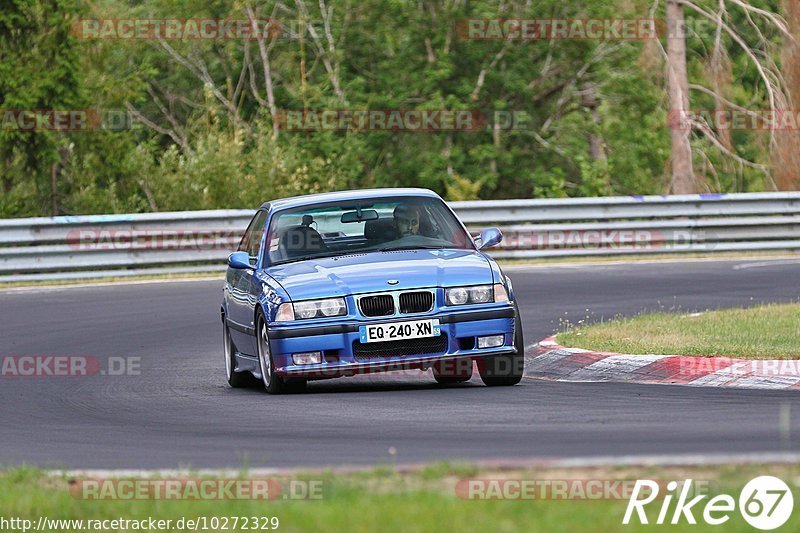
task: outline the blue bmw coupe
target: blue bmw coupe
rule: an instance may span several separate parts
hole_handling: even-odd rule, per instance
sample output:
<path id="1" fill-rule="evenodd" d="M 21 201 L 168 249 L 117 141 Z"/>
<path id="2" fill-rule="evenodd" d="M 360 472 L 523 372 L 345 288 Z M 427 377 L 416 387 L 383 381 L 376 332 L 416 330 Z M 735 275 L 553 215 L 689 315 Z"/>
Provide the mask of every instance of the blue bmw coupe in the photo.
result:
<path id="1" fill-rule="evenodd" d="M 475 241 L 448 205 L 434 192 L 422 189 L 377 189 L 316 194 L 267 202 L 255 213 L 236 252 L 230 254 L 221 310 L 227 378 L 232 387 L 243 387 L 258 379 L 270 394 L 303 390 L 309 380 L 385 371 L 431 369 L 438 383 L 457 383 L 471 379 L 475 362 L 483 382 L 491 387 L 519 384 L 523 373 L 524 342 L 519 314 L 510 280 L 483 250 L 499 243 L 503 237 L 497 228 L 485 229 Z"/>

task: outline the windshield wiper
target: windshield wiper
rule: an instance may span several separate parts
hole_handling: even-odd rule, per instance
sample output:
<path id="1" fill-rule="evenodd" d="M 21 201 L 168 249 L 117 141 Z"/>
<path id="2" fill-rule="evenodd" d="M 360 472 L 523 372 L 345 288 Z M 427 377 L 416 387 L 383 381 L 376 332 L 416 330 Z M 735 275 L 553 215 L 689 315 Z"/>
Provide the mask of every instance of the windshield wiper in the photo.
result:
<path id="1" fill-rule="evenodd" d="M 339 256 L 344 256 L 376 252 L 387 252 L 409 250 L 437 250 L 449 247 L 445 246 L 422 246 L 418 245 L 414 246 L 409 245 L 407 246 L 372 248 L 334 251 L 305 256 L 290 258 L 277 262 L 273 263 L 274 266 L 302 261 Z"/>
<path id="2" fill-rule="evenodd" d="M 290 258 L 277 262 L 273 263 L 273 265 L 278 265 L 308 260 L 338 256 L 349 255 L 349 252 L 341 251 L 331 251 L 312 255 L 302 256 Z"/>
<path id="3" fill-rule="evenodd" d="M 421 245 L 414 246 L 410 246 L 387 247 L 379 248 L 371 251 L 388 252 L 392 251 L 413 250 L 419 250 L 417 249 L 426 250 L 437 250 L 443 248 L 440 246 L 419 246 Z"/>

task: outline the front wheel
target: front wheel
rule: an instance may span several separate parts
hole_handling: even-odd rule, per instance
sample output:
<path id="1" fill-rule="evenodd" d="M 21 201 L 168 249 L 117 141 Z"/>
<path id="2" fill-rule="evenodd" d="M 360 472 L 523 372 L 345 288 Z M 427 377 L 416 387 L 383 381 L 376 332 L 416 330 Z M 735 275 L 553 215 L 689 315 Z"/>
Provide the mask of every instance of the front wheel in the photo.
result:
<path id="1" fill-rule="evenodd" d="M 518 384 L 521 380 L 524 372 L 524 341 L 521 321 L 518 308 L 516 309 L 514 344 L 517 353 L 511 355 L 491 356 L 486 357 L 478 361 L 478 367 L 481 379 L 486 386 L 510 386 Z"/>
<path id="2" fill-rule="evenodd" d="M 257 339 L 258 352 L 262 382 L 266 390 L 270 394 L 280 394 L 292 392 L 300 392 L 304 390 L 306 386 L 306 380 L 298 379 L 292 379 L 288 380 L 274 373 L 274 362 L 271 355 L 269 339 L 266 323 L 262 316 L 258 318 L 256 331 Z"/>

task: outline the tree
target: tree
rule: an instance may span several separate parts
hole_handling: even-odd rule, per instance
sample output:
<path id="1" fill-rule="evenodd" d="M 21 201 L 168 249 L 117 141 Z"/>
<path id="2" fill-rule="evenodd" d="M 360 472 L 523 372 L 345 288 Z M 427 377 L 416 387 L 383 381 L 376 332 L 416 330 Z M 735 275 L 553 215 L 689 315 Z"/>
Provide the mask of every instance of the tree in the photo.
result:
<path id="1" fill-rule="evenodd" d="M 796 0 L 781 0 L 782 11 L 787 24 L 787 29 L 792 38 L 784 37 L 781 58 L 781 71 L 786 84 L 787 98 L 789 105 L 786 111 L 796 114 L 800 104 L 800 3 Z M 800 190 L 800 131 L 795 128 L 778 132 L 776 140 L 776 145 L 773 150 L 773 166 L 775 170 L 777 188 L 781 190 Z"/>
<path id="2" fill-rule="evenodd" d="M 686 60 L 686 29 L 683 7 L 681 0 L 665 0 L 667 56 L 666 64 L 667 76 L 667 89 L 670 106 L 670 116 L 673 118 L 686 116 L 689 110 L 689 87 Z M 670 191 L 674 194 L 686 194 L 695 192 L 695 183 L 692 159 L 692 150 L 690 142 L 690 130 L 673 126 L 670 131 L 672 152 L 671 163 L 671 182 Z"/>
<path id="3" fill-rule="evenodd" d="M 688 171 L 691 158 L 686 157 L 687 143 L 716 175 L 713 158 L 705 149 L 708 144 L 728 160 L 738 165 L 763 172 L 768 185 L 774 186 L 770 165 L 753 159 L 751 155 L 740 155 L 732 143 L 728 131 L 721 131 L 725 126 L 680 111 L 689 108 L 688 100 L 676 103 L 676 99 L 691 89 L 713 97 L 712 109 L 725 109 L 747 114 L 764 124 L 787 108 L 787 98 L 782 75 L 775 59 L 776 40 L 791 37 L 784 21 L 761 0 L 718 0 L 711 2 L 684 0 L 666 0 L 667 26 L 685 23 L 687 30 L 667 34 L 668 44 L 674 46 L 665 53 L 668 72 L 675 75 L 675 80 L 669 82 L 669 95 L 674 114 L 672 118 L 688 124 L 688 128 L 672 126 L 673 154 L 672 192 L 687 192 L 701 189 L 700 182 Z M 749 74 L 754 72 L 757 90 L 750 103 L 758 99 L 763 100 L 764 111 L 749 109 L 729 100 L 721 93 L 717 78 L 728 54 L 737 54 L 741 59 L 739 67 Z M 702 45 L 702 50 L 691 50 L 699 55 L 706 55 L 708 48 L 712 50 L 712 89 L 697 83 L 690 83 L 686 66 L 687 50 L 686 42 L 693 32 Z M 690 12 L 696 21 L 714 25 L 715 31 L 705 35 L 691 27 L 683 17 L 682 11 Z M 767 144 L 770 150 L 775 150 L 777 135 L 772 128 Z M 723 38 L 731 44 L 727 52 L 722 49 Z M 693 146 L 689 139 L 696 141 Z"/>
<path id="4" fill-rule="evenodd" d="M 0 13 L 0 108 L 11 112 L 49 109 L 64 110 L 81 109 L 86 100 L 82 98 L 78 49 L 70 33 L 71 17 L 81 12 L 78 0 L 44 0 L 40 2 L 30 2 L 26 0 L 8 0 Z M 12 209 L 26 211 L 59 213 L 57 177 L 70 155 L 64 134 L 47 131 L 24 131 L 4 127 L 0 131 L 0 154 L 2 173 L 2 187 L 5 203 Z"/>

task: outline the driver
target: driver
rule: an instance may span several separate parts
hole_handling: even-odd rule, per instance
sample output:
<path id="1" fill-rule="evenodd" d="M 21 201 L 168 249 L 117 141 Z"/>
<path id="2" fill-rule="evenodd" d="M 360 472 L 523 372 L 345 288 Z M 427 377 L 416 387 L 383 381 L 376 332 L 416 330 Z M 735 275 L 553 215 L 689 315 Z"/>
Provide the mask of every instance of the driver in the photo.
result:
<path id="1" fill-rule="evenodd" d="M 393 213 L 394 223 L 397 234 L 401 237 L 411 236 L 419 234 L 420 226 L 420 211 L 418 207 L 411 205 L 401 204 L 394 209 Z"/>

